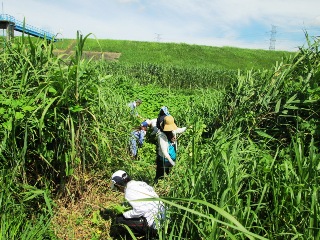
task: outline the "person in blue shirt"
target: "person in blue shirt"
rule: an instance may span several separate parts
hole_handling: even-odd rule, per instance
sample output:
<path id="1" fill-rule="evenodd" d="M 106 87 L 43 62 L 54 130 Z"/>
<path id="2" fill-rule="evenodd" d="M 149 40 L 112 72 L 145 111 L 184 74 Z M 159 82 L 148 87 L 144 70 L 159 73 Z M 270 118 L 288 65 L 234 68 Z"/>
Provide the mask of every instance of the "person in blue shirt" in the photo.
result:
<path id="1" fill-rule="evenodd" d="M 131 156 L 133 159 L 137 159 L 138 153 L 138 148 L 142 147 L 143 145 L 146 134 L 147 128 L 148 128 L 148 124 L 146 122 L 142 122 L 140 126 L 134 129 L 131 133 L 129 145 L 129 148 Z"/>
<path id="2" fill-rule="evenodd" d="M 137 108 L 142 102 L 142 100 L 140 99 L 138 99 L 132 102 L 128 103 L 128 106 L 131 110 L 131 114 L 134 116 L 139 117 L 138 110 L 137 112 Z"/>

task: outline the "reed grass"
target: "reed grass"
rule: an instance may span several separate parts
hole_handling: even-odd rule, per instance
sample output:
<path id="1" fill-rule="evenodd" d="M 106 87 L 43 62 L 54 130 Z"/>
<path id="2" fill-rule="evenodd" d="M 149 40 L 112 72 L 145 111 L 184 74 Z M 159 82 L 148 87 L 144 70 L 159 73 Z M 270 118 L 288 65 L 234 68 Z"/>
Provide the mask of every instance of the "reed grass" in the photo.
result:
<path id="1" fill-rule="evenodd" d="M 165 185 L 169 184 L 171 200 L 176 201 L 175 197 L 201 200 L 218 206 L 236 218 L 247 230 L 267 239 L 313 239 L 319 236 L 318 211 L 319 204 L 317 200 L 319 175 L 316 165 L 319 159 L 319 149 L 315 146 L 315 142 L 319 143 L 319 134 L 317 130 L 319 111 L 315 110 L 319 103 L 319 98 L 311 93 L 318 90 L 318 84 L 315 84 L 317 74 L 318 58 L 308 61 L 307 67 L 302 63 L 307 58 L 317 56 L 313 52 L 317 45 L 312 47 L 312 51 L 303 50 L 293 58 L 292 62 L 279 64 L 274 71 L 248 71 L 244 76 L 240 71 L 237 78 L 225 91 L 223 103 L 216 111 L 219 127 L 206 134 L 207 138 L 199 138 L 206 129 L 197 128 L 191 135 L 184 152 L 180 152 L 179 164 L 175 167 L 173 175 L 166 179 Z M 208 216 L 215 213 L 216 219 L 221 220 L 222 216 L 207 209 L 205 204 L 191 205 L 190 200 L 182 204 L 189 212 L 181 215 L 181 211 L 173 210 L 171 221 L 185 229 L 184 237 L 209 239 L 226 238 L 247 239 L 246 233 L 242 232 L 216 220 L 215 224 L 205 220 L 193 211 L 204 213 Z M 201 121 L 193 116 L 195 127 Z M 177 234 L 182 230 L 172 230 Z M 206 123 L 206 118 L 201 119 Z"/>

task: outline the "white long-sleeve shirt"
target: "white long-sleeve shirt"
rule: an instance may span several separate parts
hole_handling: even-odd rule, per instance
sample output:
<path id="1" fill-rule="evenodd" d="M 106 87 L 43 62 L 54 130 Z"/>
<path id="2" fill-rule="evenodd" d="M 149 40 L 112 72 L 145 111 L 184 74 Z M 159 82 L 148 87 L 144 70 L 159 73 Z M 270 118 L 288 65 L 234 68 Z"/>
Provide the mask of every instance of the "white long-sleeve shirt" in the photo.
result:
<path id="1" fill-rule="evenodd" d="M 174 167 L 175 163 L 171 158 L 168 152 L 168 139 L 164 132 L 159 131 L 161 132 L 158 133 L 158 155 L 165 158 L 166 158 Z M 176 134 L 183 133 L 185 130 L 186 132 L 186 127 L 182 127 L 184 128 L 178 128 L 178 129 L 173 131 L 174 138 L 175 136 L 176 138 Z M 176 147 L 176 152 L 178 148 L 178 146 L 177 141 L 174 142 L 174 143 Z"/>
<path id="2" fill-rule="evenodd" d="M 152 187 L 147 184 L 147 183 L 140 181 L 131 180 L 127 185 L 124 191 L 125 195 L 125 199 L 129 202 L 133 209 L 123 213 L 124 218 L 137 218 L 142 216 L 145 217 L 150 227 L 155 227 L 156 221 L 155 222 L 156 217 L 159 220 L 164 217 L 164 204 L 160 201 L 134 201 L 136 200 L 148 198 L 157 198 L 159 197 Z"/>
<path id="3" fill-rule="evenodd" d="M 145 122 L 147 122 L 148 126 L 152 129 L 152 131 L 151 135 L 155 135 L 159 130 L 156 125 L 157 121 L 157 119 L 153 119 L 149 120 L 151 119 L 146 119 Z"/>

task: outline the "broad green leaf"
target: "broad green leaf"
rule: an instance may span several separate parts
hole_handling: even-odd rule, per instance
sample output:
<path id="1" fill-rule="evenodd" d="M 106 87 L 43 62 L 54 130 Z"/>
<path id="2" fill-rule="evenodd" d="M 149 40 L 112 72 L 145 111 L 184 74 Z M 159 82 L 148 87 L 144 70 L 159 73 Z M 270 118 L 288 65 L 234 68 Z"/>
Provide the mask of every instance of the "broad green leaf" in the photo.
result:
<path id="1" fill-rule="evenodd" d="M 3 123 L 2 122 L 2 126 L 6 129 L 10 131 L 12 130 L 12 119 L 10 118 L 9 120 Z"/>
<path id="2" fill-rule="evenodd" d="M 296 110 L 301 108 L 291 105 L 287 106 L 284 107 L 287 109 L 289 109 Z"/>
<path id="3" fill-rule="evenodd" d="M 92 217 L 91 222 L 95 224 L 99 224 L 100 220 L 99 221 L 100 212 L 101 211 L 97 210 L 93 212 L 93 216 Z"/>
<path id="4" fill-rule="evenodd" d="M 57 97 L 50 99 L 50 102 L 49 100 L 47 105 L 44 109 L 42 113 L 42 114 L 39 124 L 39 129 L 42 129 L 44 126 L 44 118 L 48 110 L 53 103 L 58 97 Z"/>
<path id="5" fill-rule="evenodd" d="M 30 106 L 24 106 L 23 105 L 22 110 L 26 112 L 26 111 L 30 111 L 29 112 L 34 110 L 36 107 Z"/>
<path id="6" fill-rule="evenodd" d="M 19 120 L 17 119 L 23 119 L 24 118 L 24 114 L 21 112 L 16 112 L 15 115 L 15 119 Z"/>
<path id="7" fill-rule="evenodd" d="M 266 138 L 273 139 L 275 139 L 273 137 L 266 133 L 262 131 L 256 130 L 255 132 L 259 135 Z"/>
<path id="8" fill-rule="evenodd" d="M 83 108 L 81 106 L 77 105 L 76 106 L 70 107 L 69 110 L 73 112 L 78 112 L 83 110 Z"/>
<path id="9" fill-rule="evenodd" d="M 295 94 L 285 103 L 288 104 L 289 104 L 293 102 L 297 96 L 297 94 Z"/>
<path id="10" fill-rule="evenodd" d="M 51 87 L 47 90 L 50 92 L 56 94 L 58 92 L 54 89 L 56 88 Z"/>
<path id="11" fill-rule="evenodd" d="M 281 100 L 280 98 L 277 103 L 275 108 L 275 112 L 278 113 L 280 108 Z"/>

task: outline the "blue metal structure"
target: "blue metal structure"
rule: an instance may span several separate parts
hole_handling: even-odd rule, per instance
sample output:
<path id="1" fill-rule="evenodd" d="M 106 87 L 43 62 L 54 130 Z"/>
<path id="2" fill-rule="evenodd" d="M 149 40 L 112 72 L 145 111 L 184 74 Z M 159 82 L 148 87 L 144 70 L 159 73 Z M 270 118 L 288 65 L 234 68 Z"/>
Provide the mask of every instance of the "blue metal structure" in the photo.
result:
<path id="1" fill-rule="evenodd" d="M 14 30 L 20 32 L 33 36 L 49 40 L 50 41 L 57 41 L 57 39 L 55 39 L 55 34 L 32 26 L 28 24 L 26 24 L 20 21 L 15 19 L 13 16 L 6 14 L 0 14 L 0 22 L 9 22 L 9 23 L 14 25 Z"/>

